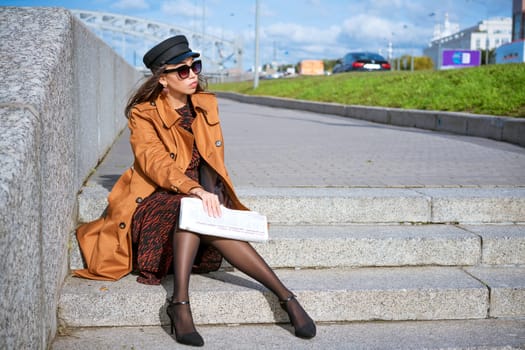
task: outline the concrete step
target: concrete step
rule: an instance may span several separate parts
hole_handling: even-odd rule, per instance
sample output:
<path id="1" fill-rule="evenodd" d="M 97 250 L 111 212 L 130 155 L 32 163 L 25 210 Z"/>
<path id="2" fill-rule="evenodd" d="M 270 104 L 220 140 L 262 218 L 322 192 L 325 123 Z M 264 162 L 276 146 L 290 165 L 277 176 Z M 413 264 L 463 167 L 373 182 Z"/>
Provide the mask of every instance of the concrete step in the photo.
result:
<path id="1" fill-rule="evenodd" d="M 498 265 L 513 264 L 525 264 L 525 225 L 463 225 L 325 225 L 321 226 L 303 225 L 290 226 L 270 225 L 270 241 L 253 245 L 257 250 L 273 268 L 296 268 L 368 267 L 377 266 L 426 266 L 430 265 L 453 266 L 464 266 L 482 264 Z M 70 259 L 71 269 L 82 268 L 82 261 L 76 240 L 73 236 Z"/>
<path id="2" fill-rule="evenodd" d="M 525 225 L 471 225 L 467 226 L 449 225 L 375 225 L 287 226 L 271 225 L 270 230 L 270 241 L 266 243 L 253 244 L 257 250 L 273 268 L 289 267 L 310 268 L 400 266 L 423 266 L 427 265 L 460 266 L 483 264 L 525 264 Z"/>
<path id="3" fill-rule="evenodd" d="M 238 188 L 239 196 L 250 209 L 266 214 L 271 224 L 308 224 L 317 225 L 324 224 L 373 223 L 514 223 L 525 222 L 525 187 L 499 188 L 420 188 Z M 90 181 L 78 197 L 79 205 L 79 222 L 88 222 L 100 216 L 107 204 L 106 199 L 108 191 L 99 184 Z"/>
<path id="4" fill-rule="evenodd" d="M 262 350 L 271 349 L 323 349 L 328 350 L 337 349 L 416 350 L 424 349 L 431 350 L 458 349 L 485 350 L 489 349 L 498 350 L 525 349 L 525 320 L 484 319 L 484 320 L 438 321 L 372 322 L 361 322 L 338 324 L 317 324 L 317 337 L 310 340 L 303 340 L 293 336 L 289 325 L 198 326 L 198 330 L 206 341 L 203 349 L 229 349 L 233 350 L 256 349 Z M 152 326 L 148 327 L 90 328 L 72 330 L 56 338 L 51 350 L 87 349 L 94 350 L 112 350 L 133 349 L 164 350 L 183 346 L 176 343 L 170 334 L 169 327 Z"/>
<path id="5" fill-rule="evenodd" d="M 525 188 L 518 188 L 249 188 L 239 189 L 239 194 L 247 206 L 268 216 L 270 221 L 276 223 L 291 224 L 308 223 L 312 224 L 353 223 L 473 223 L 506 223 L 525 222 Z"/>
<path id="6" fill-rule="evenodd" d="M 294 293 L 317 322 L 337 322 L 383 320 L 431 320 L 454 319 L 480 319 L 490 317 L 525 317 L 525 267 L 475 267 L 464 269 L 452 267 L 406 267 L 402 268 L 349 268 L 306 270 L 276 270 L 277 274 Z M 132 274 L 116 282 L 94 281 L 77 278 L 68 278 L 63 288 L 59 303 L 58 316 L 60 324 L 65 327 L 144 326 L 166 324 L 166 297 L 172 293 L 172 279 L 169 275 L 160 286 L 148 286 L 137 283 Z M 254 281 L 239 272 L 221 271 L 205 275 L 193 275 L 190 284 L 190 291 L 193 314 L 196 324 L 235 324 L 284 322 L 288 318 L 280 308 L 276 299 L 271 293 Z"/>

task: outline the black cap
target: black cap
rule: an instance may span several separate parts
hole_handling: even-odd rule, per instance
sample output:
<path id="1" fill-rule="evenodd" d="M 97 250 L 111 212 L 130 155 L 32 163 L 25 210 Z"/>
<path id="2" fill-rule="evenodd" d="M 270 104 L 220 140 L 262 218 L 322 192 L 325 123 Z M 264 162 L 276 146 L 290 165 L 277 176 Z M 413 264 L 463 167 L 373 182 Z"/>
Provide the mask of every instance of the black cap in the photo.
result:
<path id="1" fill-rule="evenodd" d="M 165 64 L 176 64 L 189 57 L 199 57 L 200 54 L 191 50 L 188 45 L 188 41 L 184 35 L 177 35 L 163 41 L 152 48 L 143 56 L 143 61 L 146 66 L 153 71 L 154 70 Z"/>

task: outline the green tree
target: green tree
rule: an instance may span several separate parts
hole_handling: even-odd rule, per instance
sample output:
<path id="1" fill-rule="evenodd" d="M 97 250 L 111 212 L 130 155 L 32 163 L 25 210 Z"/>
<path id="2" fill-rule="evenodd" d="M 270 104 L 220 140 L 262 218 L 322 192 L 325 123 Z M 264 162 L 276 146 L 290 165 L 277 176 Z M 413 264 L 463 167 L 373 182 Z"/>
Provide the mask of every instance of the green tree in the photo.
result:
<path id="1" fill-rule="evenodd" d="M 300 72 L 301 61 L 300 63 L 300 61 L 296 63 L 295 66 L 295 72 Z"/>
<path id="2" fill-rule="evenodd" d="M 323 60 L 324 66 L 324 70 L 330 72 L 334 69 L 333 68 L 337 62 L 339 60 L 335 59 L 325 59 Z"/>
<path id="3" fill-rule="evenodd" d="M 399 67 L 400 70 L 408 71 L 412 71 L 412 63 L 414 66 L 413 71 L 420 70 L 427 70 L 433 68 L 433 61 L 429 57 L 425 56 L 418 56 L 404 55 L 399 58 L 396 58 L 391 61 L 392 70 L 396 70 Z"/>
<path id="4" fill-rule="evenodd" d="M 414 64 L 414 70 L 429 70 L 433 69 L 434 65 L 434 64 L 431 58 L 427 56 L 418 56 L 420 57 L 415 57 Z"/>

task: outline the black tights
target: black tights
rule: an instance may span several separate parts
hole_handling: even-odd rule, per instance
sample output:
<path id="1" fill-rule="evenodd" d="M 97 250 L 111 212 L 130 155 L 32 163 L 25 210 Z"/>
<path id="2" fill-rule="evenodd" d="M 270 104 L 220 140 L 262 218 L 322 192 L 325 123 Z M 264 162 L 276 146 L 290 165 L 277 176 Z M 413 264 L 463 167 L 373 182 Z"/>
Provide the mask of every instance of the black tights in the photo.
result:
<path id="1" fill-rule="evenodd" d="M 183 231 L 177 231 L 173 237 L 174 279 L 173 302 L 189 301 L 189 282 L 192 266 L 200 243 L 206 243 L 216 248 L 231 265 L 259 282 L 274 293 L 280 300 L 284 300 L 292 294 L 283 284 L 264 260 L 249 243 L 242 241 L 225 239 L 208 236 L 201 236 L 191 232 Z M 181 310 L 176 327 L 183 334 L 194 331 L 193 321 L 189 307 L 181 305 L 177 308 Z M 297 301 L 293 300 L 287 304 L 290 317 L 297 327 L 309 321 L 309 317 Z"/>

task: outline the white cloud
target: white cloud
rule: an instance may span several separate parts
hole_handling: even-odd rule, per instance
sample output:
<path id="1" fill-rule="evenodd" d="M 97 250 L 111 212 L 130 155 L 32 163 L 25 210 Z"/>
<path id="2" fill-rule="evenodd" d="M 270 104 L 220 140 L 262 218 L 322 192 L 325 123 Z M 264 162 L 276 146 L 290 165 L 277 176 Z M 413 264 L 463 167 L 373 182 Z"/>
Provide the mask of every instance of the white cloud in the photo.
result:
<path id="1" fill-rule="evenodd" d="M 386 46 L 389 41 L 393 42 L 395 46 L 412 47 L 419 47 L 424 44 L 428 40 L 430 33 L 430 28 L 418 26 L 414 24 L 407 24 L 406 20 L 400 19 L 390 19 L 386 17 L 380 17 L 361 14 L 345 20 L 342 26 L 342 40 L 354 46 L 359 46 L 376 50 L 376 48 Z"/>
<path id="2" fill-rule="evenodd" d="M 317 43 L 327 45 L 329 45 L 336 42 L 336 39 L 340 32 L 339 26 L 332 26 L 326 29 L 322 29 L 313 27 L 291 23 L 276 23 L 264 28 L 264 37 L 285 39 L 294 43 L 299 43 L 308 44 Z"/>
<path id="3" fill-rule="evenodd" d="M 314 6 L 320 6 L 322 5 L 322 1 L 320 0 L 310 0 L 308 1 L 309 5 Z"/>
<path id="4" fill-rule="evenodd" d="M 338 58 L 350 51 L 368 50 L 386 55 L 391 40 L 395 53 L 413 52 L 418 55 L 430 38 L 435 20 L 429 17 L 429 13 L 434 11 L 442 5 L 457 4 L 452 0 L 443 0 L 438 4 L 430 0 L 421 1 L 405 0 L 376 0 L 372 3 L 353 0 L 327 2 L 320 0 L 303 0 L 290 2 L 296 11 L 291 11 L 290 6 L 274 6 L 273 9 L 279 9 L 278 16 L 262 16 L 260 29 L 261 47 L 264 56 L 271 57 L 277 55 L 278 59 L 292 62 L 312 58 Z M 241 30 L 247 52 L 253 50 L 253 29 Z M 246 56 L 251 57 L 251 53 Z"/>
<path id="5" fill-rule="evenodd" d="M 203 11 L 202 6 L 198 6 L 187 0 L 173 0 L 171 1 L 164 1 L 161 6 L 161 11 L 167 15 L 181 16 L 185 17 L 196 18 L 202 18 Z M 205 12 L 205 17 L 209 16 L 209 13 Z"/>
<path id="6" fill-rule="evenodd" d="M 336 42 L 341 32 L 340 27 L 334 25 L 327 28 L 321 28 L 293 23 L 277 23 L 261 28 L 261 49 L 266 60 L 270 60 L 275 54 L 278 60 L 285 60 L 289 62 L 297 62 L 304 59 L 313 59 L 336 58 L 347 50 Z"/>
<path id="7" fill-rule="evenodd" d="M 149 8 L 149 4 L 144 0 L 119 0 L 110 7 L 114 8 L 128 10 L 140 10 L 147 9 Z"/>
<path id="8" fill-rule="evenodd" d="M 366 40 L 380 40 L 384 38 L 390 38 L 392 32 L 396 25 L 388 19 L 360 14 L 344 21 L 342 28 L 343 33 L 348 36 L 354 38 L 358 38 Z"/>
<path id="9" fill-rule="evenodd" d="M 280 12 L 276 12 L 275 9 L 269 6 L 265 3 L 264 2 L 259 4 L 259 12 L 260 18 L 269 17 L 278 17 L 279 13 Z M 255 6 L 253 7 L 254 9 L 253 13 L 255 16 Z"/>
<path id="10" fill-rule="evenodd" d="M 427 23 L 416 24 L 408 20 L 415 15 L 422 17 L 422 22 L 426 21 L 427 12 L 421 4 L 412 0 L 377 0 L 372 3 L 355 2 L 351 4 L 347 3 L 337 8 L 338 14 L 344 13 L 348 16 L 338 16 L 333 13 L 328 16 L 324 16 L 322 12 L 323 7 L 319 0 L 306 0 L 310 7 L 309 14 L 299 16 L 303 22 L 297 22 L 290 18 L 291 22 L 282 22 L 270 24 L 261 28 L 261 45 L 269 49 L 273 42 L 282 47 L 289 52 L 289 58 L 296 56 L 302 59 L 309 58 L 337 58 L 349 51 L 355 50 L 386 51 L 389 41 L 393 40 L 395 48 L 402 47 L 406 49 L 419 47 L 427 41 L 428 32 L 424 27 Z M 332 24 L 327 26 L 322 25 L 326 17 L 332 17 Z M 312 10 L 317 16 L 311 16 Z M 248 38 L 253 36 L 248 32 Z M 410 24 L 411 28 L 406 24 Z"/>

